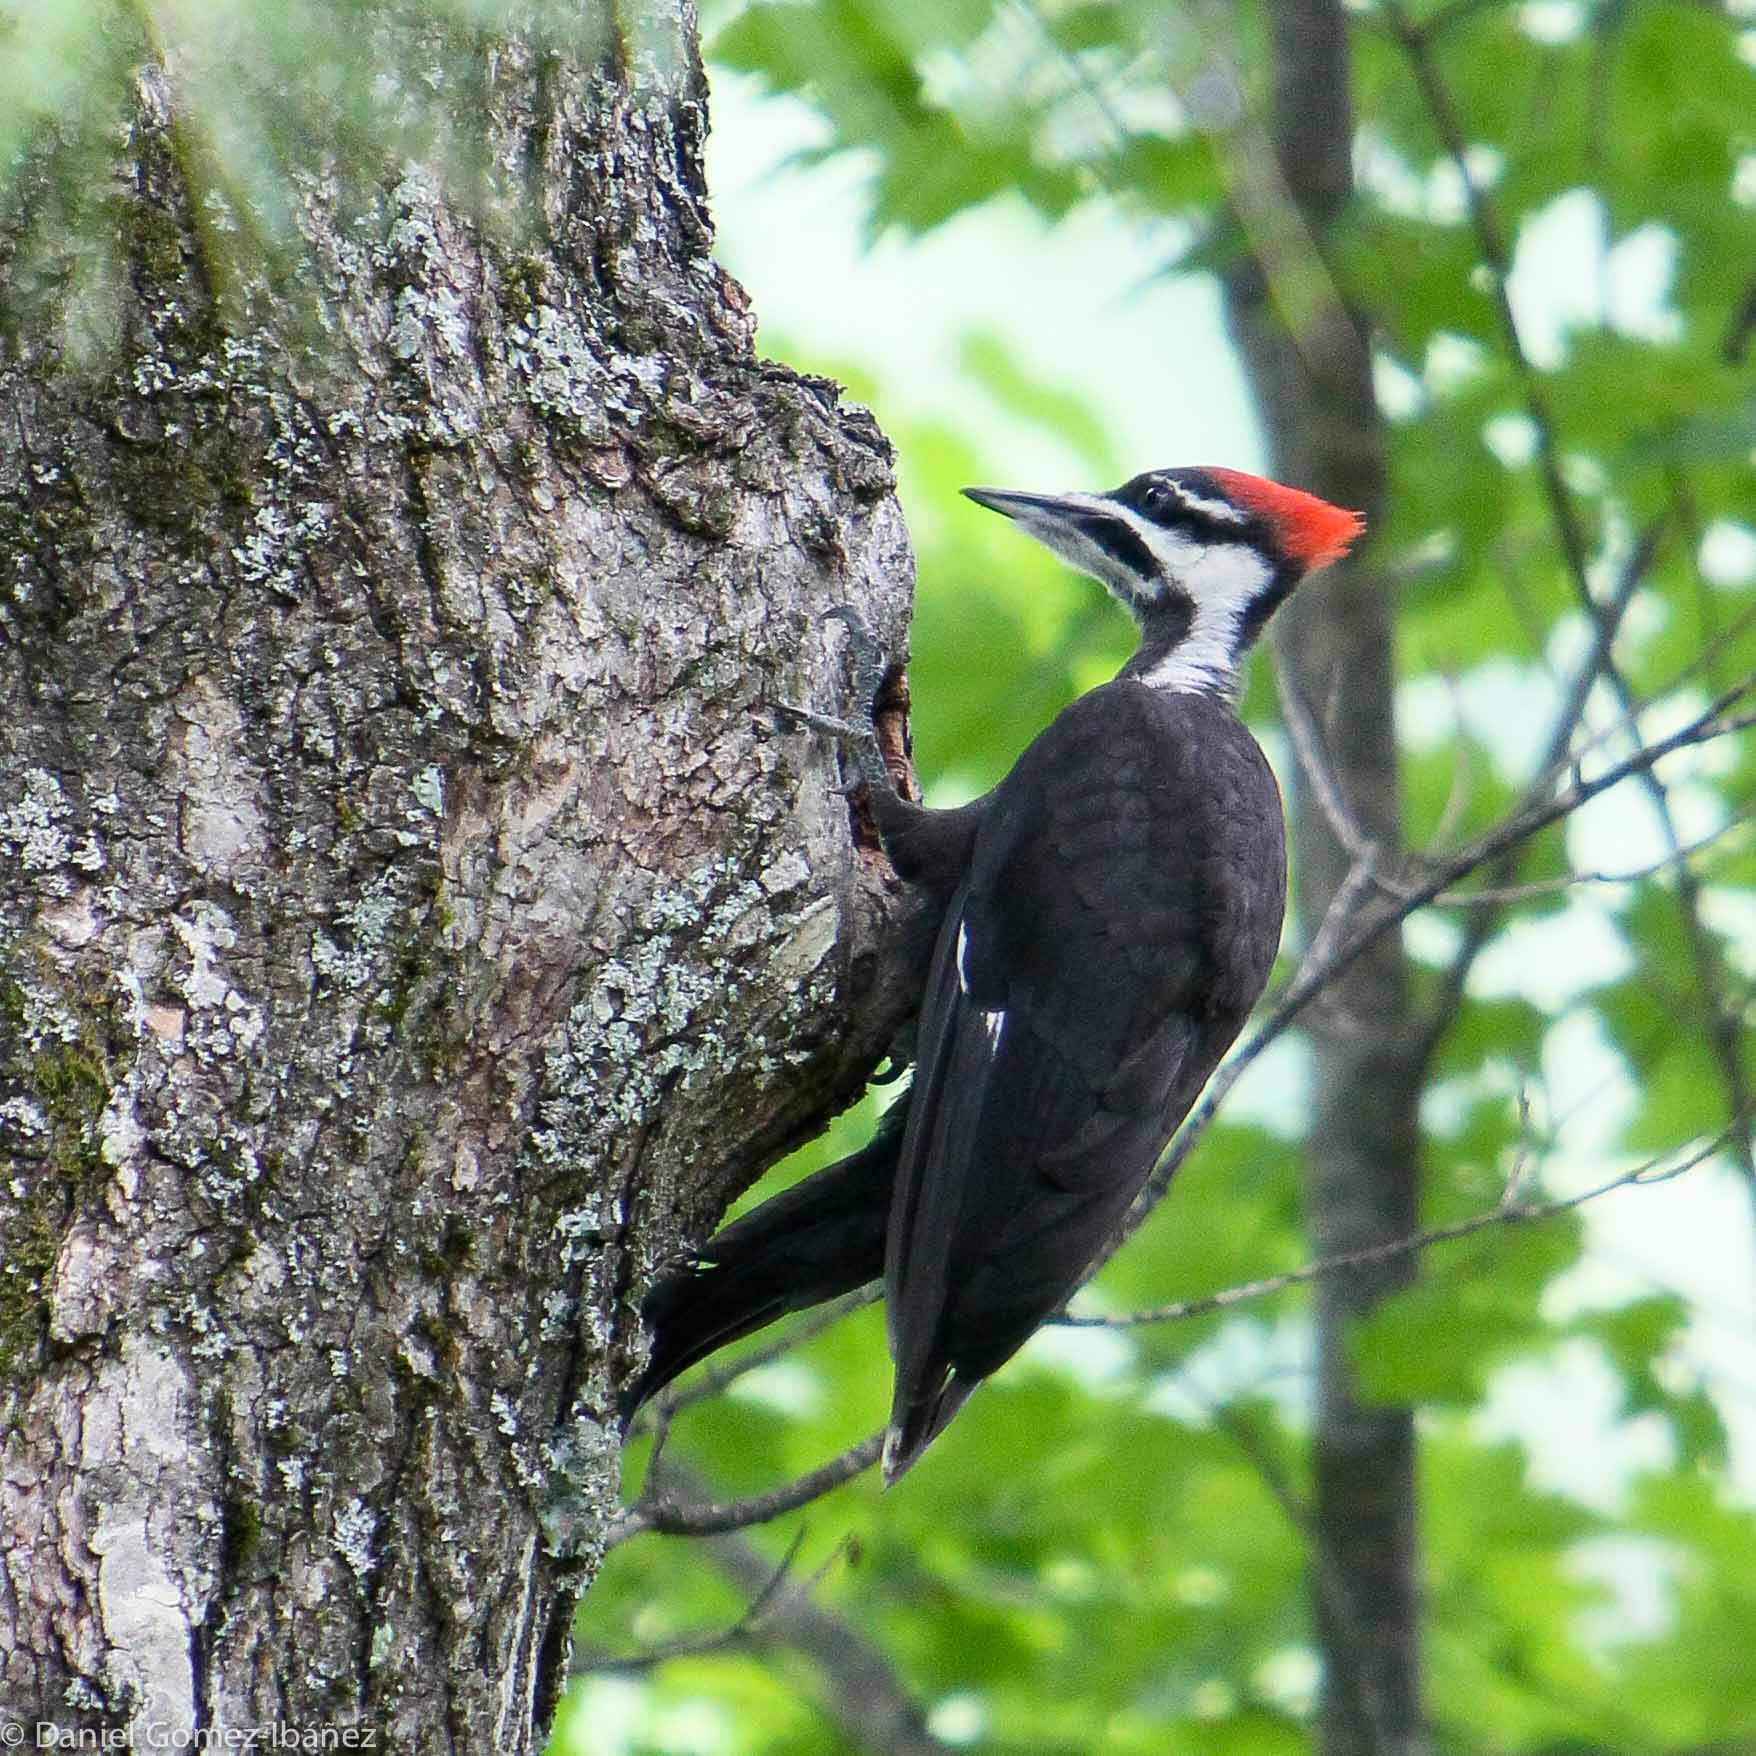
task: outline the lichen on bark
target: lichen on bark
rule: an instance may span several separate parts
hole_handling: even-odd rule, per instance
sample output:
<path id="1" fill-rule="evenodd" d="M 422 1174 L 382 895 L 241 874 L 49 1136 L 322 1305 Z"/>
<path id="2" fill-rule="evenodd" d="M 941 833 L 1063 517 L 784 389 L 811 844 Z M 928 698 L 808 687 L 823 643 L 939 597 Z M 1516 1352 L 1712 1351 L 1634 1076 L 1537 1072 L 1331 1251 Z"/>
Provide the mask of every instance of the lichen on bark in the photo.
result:
<path id="1" fill-rule="evenodd" d="M 865 412 L 755 356 L 748 302 L 712 260 L 700 162 L 705 95 L 692 47 L 655 83 L 650 41 L 623 38 L 590 64 L 507 37 L 478 49 L 483 161 L 521 189 L 516 211 L 451 206 L 440 168 L 402 161 L 371 185 L 318 150 L 288 174 L 298 252 L 253 261 L 189 131 L 174 58 L 138 55 L 106 200 L 122 244 L 102 348 L 46 321 L 28 165 L 0 259 L 0 879 L 0 1699 L 0 1715 L 72 1729 L 370 1725 L 411 1748 L 530 1749 L 561 1685 L 568 1618 L 618 1490 L 612 1388 L 640 1347 L 634 1308 L 645 1275 L 771 1160 L 856 1094 L 908 1010 L 911 905 L 852 823 L 828 749 L 775 719 L 775 698 L 840 701 L 821 611 L 848 600 L 900 651 L 911 569 L 884 441 Z"/>

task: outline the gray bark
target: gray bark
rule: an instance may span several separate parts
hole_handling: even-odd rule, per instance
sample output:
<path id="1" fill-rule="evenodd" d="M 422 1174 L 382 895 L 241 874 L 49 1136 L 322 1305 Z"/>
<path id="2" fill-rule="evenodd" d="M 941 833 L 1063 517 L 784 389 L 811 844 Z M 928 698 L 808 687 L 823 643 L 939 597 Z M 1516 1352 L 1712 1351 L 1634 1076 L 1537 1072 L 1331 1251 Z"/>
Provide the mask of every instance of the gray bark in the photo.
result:
<path id="1" fill-rule="evenodd" d="M 506 224 L 462 220 L 417 168 L 365 194 L 320 164 L 294 179 L 303 261 L 253 263 L 188 143 L 175 65 L 143 55 L 106 189 L 122 246 L 100 346 L 80 348 L 30 217 L 51 173 L 30 171 L 0 264 L 0 1612 L 0 1719 L 157 1734 L 284 1725 L 369 1728 L 383 1749 L 521 1752 L 539 1743 L 565 1672 L 569 1621 L 619 1493 L 612 1391 L 639 1347 L 634 1301 L 654 1264 L 858 1089 L 906 1010 L 906 898 L 852 821 L 822 741 L 775 727 L 774 696 L 841 706 L 839 671 L 816 617 L 848 600 L 900 651 L 912 570 L 884 441 L 866 414 L 754 356 L 748 303 L 712 262 L 700 164 L 705 95 L 685 5 L 669 75 L 636 83 L 627 51 L 588 68 L 501 42 L 476 67 L 485 128 Z"/>
<path id="2" fill-rule="evenodd" d="M 1272 92 L 1263 160 L 1245 173 L 1242 205 L 1261 214 L 1254 257 L 1229 278 L 1229 312 L 1269 434 L 1277 473 L 1330 500 L 1375 514 L 1383 501 L 1383 448 L 1363 317 L 1348 308 L 1322 257 L 1322 237 L 1352 196 L 1352 123 L 1345 13 L 1336 0 L 1274 0 L 1267 10 Z M 1319 1744 L 1326 1756 L 1417 1756 L 1427 1748 L 1421 1689 L 1414 1423 L 1411 1409 L 1362 1403 L 1354 1393 L 1348 1351 L 1350 1321 L 1411 1275 L 1413 1257 L 1393 1257 L 1366 1271 L 1319 1280 L 1315 1296 L 1319 1376 L 1313 1456 L 1313 1602 L 1326 1671 Z M 1307 1144 L 1307 1216 L 1316 1255 L 1323 1257 L 1381 1245 L 1414 1232 L 1418 1221 L 1420 1052 L 1401 937 L 1388 935 L 1333 983 L 1309 1016 L 1314 1109 Z M 1391 601 L 1367 558 L 1343 563 L 1299 590 L 1278 618 L 1277 653 L 1293 684 L 1321 716 L 1329 771 L 1364 831 L 1387 851 L 1400 845 Z M 1293 782 L 1295 912 L 1308 942 L 1347 877 L 1350 859 L 1302 771 Z"/>

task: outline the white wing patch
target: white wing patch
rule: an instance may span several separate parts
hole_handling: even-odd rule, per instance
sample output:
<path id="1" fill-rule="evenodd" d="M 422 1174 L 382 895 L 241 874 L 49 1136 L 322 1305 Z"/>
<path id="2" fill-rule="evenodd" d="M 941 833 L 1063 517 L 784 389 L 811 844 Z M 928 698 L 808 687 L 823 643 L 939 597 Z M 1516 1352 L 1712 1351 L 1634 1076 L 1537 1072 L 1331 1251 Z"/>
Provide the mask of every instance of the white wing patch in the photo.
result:
<path id="1" fill-rule="evenodd" d="M 1005 1008 L 989 1009 L 977 1007 L 987 1039 L 989 1056 L 998 1054 L 1006 1020 Z M 966 999 L 972 998 L 965 961 L 967 946 L 967 924 L 960 921 L 956 950 L 956 964 L 960 989 Z"/>

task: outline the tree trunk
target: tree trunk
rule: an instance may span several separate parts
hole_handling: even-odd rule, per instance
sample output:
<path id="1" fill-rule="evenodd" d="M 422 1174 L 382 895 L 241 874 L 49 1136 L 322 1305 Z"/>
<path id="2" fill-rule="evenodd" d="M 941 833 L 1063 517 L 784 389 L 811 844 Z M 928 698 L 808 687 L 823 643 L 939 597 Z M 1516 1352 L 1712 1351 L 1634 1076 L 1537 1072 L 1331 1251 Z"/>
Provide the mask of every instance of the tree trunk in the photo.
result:
<path id="1" fill-rule="evenodd" d="M 1229 312 L 1268 431 L 1278 474 L 1337 503 L 1375 513 L 1382 503 L 1384 460 L 1364 323 L 1331 278 L 1320 243 L 1352 194 L 1352 123 L 1345 13 L 1338 0 L 1271 0 L 1268 12 L 1272 90 L 1268 141 L 1242 158 L 1237 202 L 1252 230 L 1253 258 L 1229 278 Z M 1349 1322 L 1413 1272 L 1404 1256 L 1362 1272 L 1320 1279 L 1315 1292 L 1319 1381 L 1314 1456 L 1313 1597 L 1326 1674 L 1320 1734 L 1323 1756 L 1417 1756 L 1427 1748 L 1421 1690 L 1413 1411 L 1361 1403 L 1354 1395 L 1348 1353 Z M 1420 1055 L 1401 938 L 1390 934 L 1331 985 L 1307 1019 L 1313 1057 L 1306 1208 L 1315 1252 L 1320 1258 L 1405 1237 L 1417 1227 Z M 1391 603 L 1368 558 L 1340 565 L 1297 592 L 1278 618 L 1276 652 L 1290 683 L 1319 715 L 1328 770 L 1363 831 L 1388 851 L 1400 844 Z M 1346 880 L 1351 860 L 1301 767 L 1293 782 L 1295 912 L 1308 944 Z"/>
<path id="2" fill-rule="evenodd" d="M 911 571 L 885 443 L 866 414 L 755 356 L 747 301 L 711 261 L 700 161 L 705 96 L 687 0 L 670 0 L 669 37 L 580 66 L 513 41 L 483 46 L 473 66 L 491 190 L 472 223 L 416 168 L 368 187 L 316 157 L 288 172 L 302 254 L 250 259 L 221 181 L 205 179 L 176 58 L 142 50 L 103 208 L 120 241 L 97 346 L 61 304 L 82 242 L 33 230 L 60 173 L 43 138 L 0 261 L 0 1389 L 0 1720 L 157 1737 L 282 1726 L 371 1730 L 380 1749 L 522 1752 L 539 1744 L 563 1678 L 571 1612 L 619 1493 L 613 1388 L 639 1344 L 634 1301 L 651 1266 L 859 1088 L 907 1009 L 910 904 L 852 823 L 823 742 L 775 725 L 774 697 L 841 706 L 839 672 L 816 618 L 848 600 L 899 650 Z"/>

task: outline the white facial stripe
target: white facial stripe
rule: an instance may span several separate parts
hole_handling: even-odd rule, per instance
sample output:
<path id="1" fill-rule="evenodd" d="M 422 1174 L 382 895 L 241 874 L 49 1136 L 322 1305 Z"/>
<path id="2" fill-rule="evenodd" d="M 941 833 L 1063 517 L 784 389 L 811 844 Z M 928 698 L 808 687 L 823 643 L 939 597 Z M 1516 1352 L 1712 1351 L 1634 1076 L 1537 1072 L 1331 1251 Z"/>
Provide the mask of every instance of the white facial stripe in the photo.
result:
<path id="1" fill-rule="evenodd" d="M 1123 520 L 1152 554 L 1161 578 L 1185 583 L 1204 555 L 1210 552 L 1210 546 L 1198 542 L 1186 534 L 1163 527 L 1126 508 L 1112 505 L 1113 514 Z M 1161 595 L 1160 581 L 1154 581 L 1148 595 L 1149 602 Z"/>
<path id="2" fill-rule="evenodd" d="M 1248 522 L 1249 515 L 1227 501 L 1201 496 L 1182 484 L 1167 481 L 1162 485 L 1186 506 L 1221 524 L 1243 525 Z"/>
<path id="3" fill-rule="evenodd" d="M 1206 547 L 1185 543 L 1183 556 L 1162 555 L 1181 586 L 1189 593 L 1194 605 L 1193 620 L 1186 636 L 1142 677 L 1149 686 L 1186 690 L 1205 688 L 1224 682 L 1235 668 L 1241 622 L 1250 605 L 1271 582 L 1272 570 L 1256 549 L 1239 543 Z"/>
<path id="4" fill-rule="evenodd" d="M 1060 516 L 1040 518 L 1027 511 L 1015 514 L 1015 521 L 1073 568 L 1099 580 L 1125 603 L 1141 602 L 1149 584 L 1132 569 L 1114 558 L 1089 536 Z M 1061 497 L 1060 506 L 1122 521 L 1144 536 L 1141 520 L 1102 495 L 1072 494 Z"/>
<path id="5" fill-rule="evenodd" d="M 1162 596 L 1166 579 L 1188 595 L 1194 606 L 1192 623 L 1182 642 L 1142 676 L 1149 685 L 1177 690 L 1203 689 L 1225 684 L 1234 671 L 1242 619 L 1252 601 L 1272 583 L 1272 566 L 1254 545 L 1242 542 L 1202 543 L 1184 532 L 1166 528 L 1106 496 L 1078 494 L 1062 497 L 1061 507 L 1088 512 L 1124 524 L 1151 554 L 1160 578 L 1147 580 L 1063 518 L 1035 518 L 1027 511 L 1015 515 L 1028 531 L 1070 565 L 1102 581 L 1115 595 L 1144 615 Z M 1187 502 L 1216 518 L 1244 525 L 1248 516 L 1225 503 L 1204 499 L 1175 484 L 1167 484 Z M 961 979 L 963 941 L 959 941 L 959 970 Z"/>

